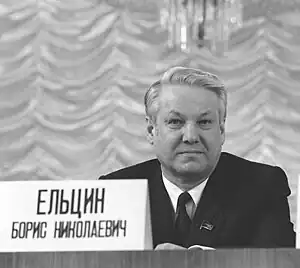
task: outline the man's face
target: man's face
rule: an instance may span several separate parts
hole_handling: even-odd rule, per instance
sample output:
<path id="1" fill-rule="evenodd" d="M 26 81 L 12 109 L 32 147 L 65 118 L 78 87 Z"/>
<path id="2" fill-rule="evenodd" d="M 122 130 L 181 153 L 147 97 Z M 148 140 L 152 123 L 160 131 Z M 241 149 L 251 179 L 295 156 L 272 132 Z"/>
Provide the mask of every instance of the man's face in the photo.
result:
<path id="1" fill-rule="evenodd" d="M 169 85 L 164 87 L 162 92 L 159 98 L 160 108 L 157 114 L 156 123 L 148 122 L 148 137 L 154 147 L 154 151 L 162 165 L 163 171 L 168 175 L 186 178 L 201 179 L 206 178 L 214 168 L 220 156 L 221 148 L 225 138 L 223 120 L 219 115 L 221 101 L 215 93 L 203 88 L 198 88 L 181 85 Z"/>

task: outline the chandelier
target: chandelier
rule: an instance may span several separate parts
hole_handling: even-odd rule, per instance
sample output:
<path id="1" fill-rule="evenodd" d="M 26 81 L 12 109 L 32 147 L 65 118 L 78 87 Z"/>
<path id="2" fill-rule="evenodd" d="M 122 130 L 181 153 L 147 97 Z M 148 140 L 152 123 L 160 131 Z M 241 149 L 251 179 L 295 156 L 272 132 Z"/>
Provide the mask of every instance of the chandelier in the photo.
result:
<path id="1" fill-rule="evenodd" d="M 194 49 L 205 47 L 208 47 L 212 53 L 223 55 L 228 48 L 228 44 L 231 33 L 242 26 L 242 0 L 162 0 L 162 5 L 160 11 L 161 26 L 168 31 L 168 46 L 179 48 L 181 51 L 190 52 Z"/>

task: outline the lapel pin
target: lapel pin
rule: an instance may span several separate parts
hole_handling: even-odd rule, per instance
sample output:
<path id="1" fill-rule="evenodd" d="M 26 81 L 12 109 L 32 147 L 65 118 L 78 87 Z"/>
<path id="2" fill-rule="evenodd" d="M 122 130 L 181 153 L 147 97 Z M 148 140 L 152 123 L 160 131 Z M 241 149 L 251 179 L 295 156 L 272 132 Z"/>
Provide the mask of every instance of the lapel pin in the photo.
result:
<path id="1" fill-rule="evenodd" d="M 201 229 L 205 229 L 209 231 L 210 231 L 214 228 L 213 224 L 209 223 L 209 222 L 205 220 L 203 221 L 202 222 L 202 223 L 200 227 L 200 231 Z"/>

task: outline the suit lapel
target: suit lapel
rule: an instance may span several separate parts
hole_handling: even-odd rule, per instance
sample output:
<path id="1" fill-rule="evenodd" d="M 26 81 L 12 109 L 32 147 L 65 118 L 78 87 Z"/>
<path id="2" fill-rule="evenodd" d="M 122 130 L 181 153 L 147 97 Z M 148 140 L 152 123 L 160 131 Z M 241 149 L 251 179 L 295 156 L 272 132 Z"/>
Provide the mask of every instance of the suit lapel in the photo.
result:
<path id="1" fill-rule="evenodd" d="M 200 201 L 196 211 L 195 216 L 193 220 L 193 228 L 191 234 L 190 240 L 190 244 L 198 244 L 203 245 L 210 246 L 214 245 L 219 231 L 222 226 L 222 221 L 223 223 L 224 218 L 222 210 L 222 206 L 213 198 L 213 189 L 207 188 Z"/>
<path id="2" fill-rule="evenodd" d="M 197 244 L 209 246 L 213 246 L 216 245 L 217 237 L 220 231 L 224 225 L 225 217 L 223 207 L 223 202 L 230 194 L 228 188 L 228 180 L 225 179 L 230 175 L 226 171 L 225 164 L 222 156 L 217 166 L 213 173 L 211 175 L 204 190 L 200 201 L 197 207 L 193 221 L 193 227 L 190 238 L 190 245 Z"/>
<path id="3" fill-rule="evenodd" d="M 151 205 L 151 214 L 152 220 L 151 218 L 153 237 L 153 241 L 154 247 L 160 243 L 172 242 L 173 236 L 173 224 L 174 210 L 171 201 L 163 183 L 161 169 L 158 160 L 156 164 L 151 171 L 151 176 L 149 176 L 150 203 Z"/>

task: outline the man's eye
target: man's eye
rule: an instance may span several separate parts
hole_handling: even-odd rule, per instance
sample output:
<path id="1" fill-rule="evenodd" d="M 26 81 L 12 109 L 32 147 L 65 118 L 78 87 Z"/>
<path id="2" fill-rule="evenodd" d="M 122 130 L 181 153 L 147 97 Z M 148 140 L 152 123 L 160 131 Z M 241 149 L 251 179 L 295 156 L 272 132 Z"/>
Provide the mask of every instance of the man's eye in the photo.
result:
<path id="1" fill-rule="evenodd" d="M 178 119 L 170 119 L 169 122 L 169 124 L 176 125 L 178 125 L 182 123 L 182 120 Z"/>
<path id="2" fill-rule="evenodd" d="M 205 119 L 198 122 L 202 125 L 207 125 L 212 123 L 212 120 L 208 119 Z"/>

